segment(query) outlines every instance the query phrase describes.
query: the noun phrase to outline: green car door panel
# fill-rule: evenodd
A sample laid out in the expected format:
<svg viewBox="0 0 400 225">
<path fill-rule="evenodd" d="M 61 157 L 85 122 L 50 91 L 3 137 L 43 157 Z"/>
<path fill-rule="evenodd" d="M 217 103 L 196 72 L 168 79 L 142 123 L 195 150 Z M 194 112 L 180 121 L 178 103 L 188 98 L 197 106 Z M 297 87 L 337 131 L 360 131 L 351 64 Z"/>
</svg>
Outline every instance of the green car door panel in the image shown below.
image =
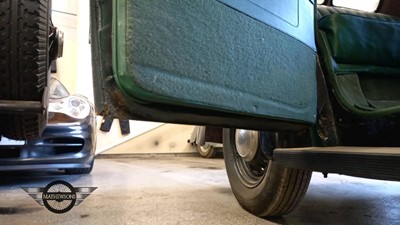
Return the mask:
<svg viewBox="0 0 400 225">
<path fill-rule="evenodd" d="M 312 46 L 307 45 L 301 40 L 217 1 L 212 0 L 170 1 L 148 0 L 120 0 L 113 2 L 113 78 L 127 100 L 141 104 L 172 105 L 177 108 L 189 110 L 200 110 L 238 117 L 254 117 L 286 122 L 290 121 L 301 124 L 314 124 L 316 119 L 316 53 Z M 313 38 L 313 13 L 296 22 L 309 23 L 310 31 L 308 38 Z M 298 2 L 313 7 L 312 2 L 303 0 Z M 202 123 L 194 118 L 194 123 Z"/>
</svg>

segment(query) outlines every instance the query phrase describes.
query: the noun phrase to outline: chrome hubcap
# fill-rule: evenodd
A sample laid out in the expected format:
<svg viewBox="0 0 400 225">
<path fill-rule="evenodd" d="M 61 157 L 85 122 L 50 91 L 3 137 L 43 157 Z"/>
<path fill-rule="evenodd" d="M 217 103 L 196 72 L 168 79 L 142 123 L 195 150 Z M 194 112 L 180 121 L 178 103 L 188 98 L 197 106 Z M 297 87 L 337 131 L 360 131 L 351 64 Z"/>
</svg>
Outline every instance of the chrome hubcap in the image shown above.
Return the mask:
<svg viewBox="0 0 400 225">
<path fill-rule="evenodd" d="M 57 30 L 56 38 L 58 39 L 57 44 L 58 42 L 57 50 L 58 48 L 57 53 L 57 58 L 59 58 L 63 56 L 64 39 L 64 33 L 62 32 L 63 31 Z"/>
<path fill-rule="evenodd" d="M 200 151 L 204 152 L 205 153 L 209 151 L 210 151 L 210 150 L 212 146 L 208 144 L 204 144 L 206 145 L 199 146 Z"/>
<path fill-rule="evenodd" d="M 237 129 L 235 133 L 235 140 L 236 148 L 238 153 L 246 162 L 252 161 L 257 152 L 259 139 L 259 133 L 258 131 L 239 129 Z"/>
</svg>

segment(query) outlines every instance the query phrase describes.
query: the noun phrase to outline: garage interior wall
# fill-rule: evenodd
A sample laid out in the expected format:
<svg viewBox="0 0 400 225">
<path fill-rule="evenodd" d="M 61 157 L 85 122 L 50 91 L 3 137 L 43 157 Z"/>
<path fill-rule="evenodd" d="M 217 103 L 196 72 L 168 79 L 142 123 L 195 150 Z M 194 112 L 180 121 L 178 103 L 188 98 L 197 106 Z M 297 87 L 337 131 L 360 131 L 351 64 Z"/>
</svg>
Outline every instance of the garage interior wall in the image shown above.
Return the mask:
<svg viewBox="0 0 400 225">
<path fill-rule="evenodd" d="M 89 98 L 92 102 L 94 101 L 93 92 L 92 83 L 91 59 L 89 37 L 89 1 L 69 0 L 57 0 L 52 2 L 52 18 L 54 25 L 64 32 L 64 46 L 63 57 L 57 60 L 57 73 L 53 76 L 56 76 L 72 94 L 80 94 Z M 194 152 L 194 149 L 187 143 L 194 126 L 168 124 L 138 121 L 130 121 L 130 134 L 122 136 L 118 121 L 114 121 L 110 131 L 106 132 L 98 130 L 103 118 L 97 117 L 97 147 L 96 154 L 125 154 L 148 153 L 177 153 Z"/>
</svg>

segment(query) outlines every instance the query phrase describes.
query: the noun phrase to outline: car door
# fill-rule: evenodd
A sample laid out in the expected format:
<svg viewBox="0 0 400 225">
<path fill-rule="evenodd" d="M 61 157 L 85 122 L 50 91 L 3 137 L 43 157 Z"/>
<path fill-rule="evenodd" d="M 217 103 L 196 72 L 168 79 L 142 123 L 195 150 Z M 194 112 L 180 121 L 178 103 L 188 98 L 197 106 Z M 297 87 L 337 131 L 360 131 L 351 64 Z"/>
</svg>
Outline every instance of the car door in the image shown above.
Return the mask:
<svg viewBox="0 0 400 225">
<path fill-rule="evenodd" d="M 306 128 L 315 122 L 317 105 L 316 60 L 314 37 L 314 2 L 307 0 L 217 0 L 183 0 L 179 1 L 139 0 L 102 0 L 91 0 L 92 53 L 96 108 L 102 114 L 112 114 L 119 117 L 167 122 L 261 129 L 296 130 Z"/>
</svg>

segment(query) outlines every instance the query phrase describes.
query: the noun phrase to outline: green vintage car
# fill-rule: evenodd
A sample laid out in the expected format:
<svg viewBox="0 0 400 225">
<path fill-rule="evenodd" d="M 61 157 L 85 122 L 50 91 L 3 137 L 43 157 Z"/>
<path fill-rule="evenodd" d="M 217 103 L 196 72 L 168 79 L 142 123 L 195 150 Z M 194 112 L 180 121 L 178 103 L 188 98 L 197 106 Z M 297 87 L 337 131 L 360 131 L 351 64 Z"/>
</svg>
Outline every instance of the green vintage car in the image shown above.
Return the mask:
<svg viewBox="0 0 400 225">
<path fill-rule="evenodd" d="M 290 212 L 305 194 L 313 171 L 342 174 L 370 178 L 400 181 L 400 2 L 395 0 L 378 0 L 370 12 L 348 8 L 345 0 L 326 0 L 317 2 L 313 0 L 120 0 L 91 0 L 91 36 L 94 84 L 97 110 L 101 115 L 111 115 L 122 118 L 224 127 L 223 135 L 224 153 L 227 171 L 233 192 L 243 208 L 258 216 L 274 217 Z"/>
</svg>

